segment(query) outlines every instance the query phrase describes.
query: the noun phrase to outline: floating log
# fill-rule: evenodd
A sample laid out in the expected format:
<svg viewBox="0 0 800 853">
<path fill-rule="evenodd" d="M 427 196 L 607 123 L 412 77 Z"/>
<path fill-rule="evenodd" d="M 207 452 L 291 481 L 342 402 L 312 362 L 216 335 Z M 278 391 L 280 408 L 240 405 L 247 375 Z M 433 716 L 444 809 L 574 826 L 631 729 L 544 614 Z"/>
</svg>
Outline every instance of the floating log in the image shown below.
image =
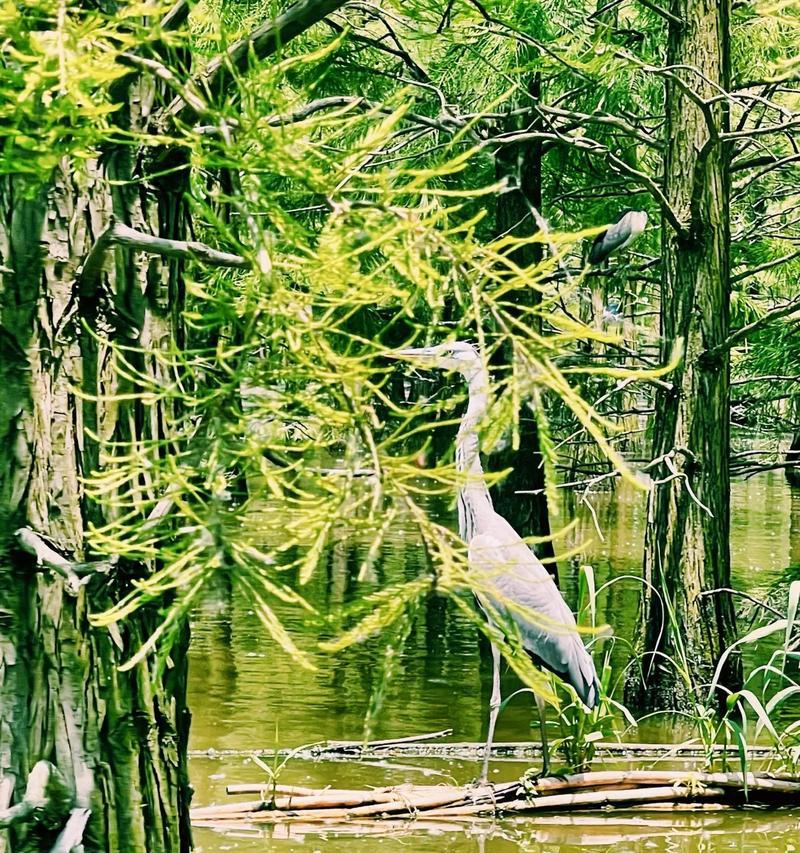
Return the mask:
<svg viewBox="0 0 800 853">
<path fill-rule="evenodd" d="M 439 758 L 453 760 L 475 761 L 483 757 L 485 744 L 473 742 L 431 743 L 426 739 L 445 736 L 445 731 L 385 741 L 332 741 L 303 748 L 272 750 L 268 749 L 204 750 L 189 751 L 191 758 L 251 757 L 289 757 L 295 760 L 359 760 L 365 758 Z M 670 744 L 614 742 L 597 742 L 594 746 L 594 761 L 610 760 L 614 761 L 652 759 L 657 760 L 706 761 L 709 753 L 718 758 L 729 756 L 738 760 L 740 753 L 737 746 L 717 744 L 710 748 L 694 743 Z M 543 753 L 539 742 L 505 742 L 492 744 L 491 753 L 492 760 L 505 759 L 523 761 L 538 757 Z M 770 746 L 748 746 L 746 752 L 749 761 L 779 760 L 782 756 Z"/>
<path fill-rule="evenodd" d="M 223 825 L 297 822 L 329 822 L 410 817 L 443 820 L 554 811 L 560 813 L 583 809 L 627 808 L 704 807 L 708 805 L 800 803 L 800 777 L 791 777 L 786 774 L 699 772 L 672 770 L 633 770 L 629 771 L 599 771 L 490 785 L 420 785 L 406 784 L 366 790 L 348 789 L 313 789 L 246 785 L 228 786 L 236 793 L 261 792 L 262 798 L 258 800 L 195 808 L 191 818 L 196 825 L 219 827 Z"/>
</svg>

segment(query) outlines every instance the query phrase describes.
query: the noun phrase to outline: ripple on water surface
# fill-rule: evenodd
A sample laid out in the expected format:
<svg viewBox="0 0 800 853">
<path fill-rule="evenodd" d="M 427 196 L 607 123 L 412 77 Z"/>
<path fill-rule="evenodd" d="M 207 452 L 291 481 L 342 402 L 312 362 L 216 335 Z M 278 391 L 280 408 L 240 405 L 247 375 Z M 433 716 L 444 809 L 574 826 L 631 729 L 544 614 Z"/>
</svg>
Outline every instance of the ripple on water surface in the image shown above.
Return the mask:
<svg viewBox="0 0 800 853">
<path fill-rule="evenodd" d="M 305 671 L 271 643 L 246 601 L 226 578 L 220 577 L 196 615 L 190 659 L 190 704 L 193 714 L 191 748 L 227 750 L 297 746 L 327 739 L 359 739 L 375 676 L 376 644 L 367 642 L 334 659 L 324 659 L 316 672 Z M 333 828 L 279 827 L 222 835 L 206 829 L 195 831 L 197 848 L 204 851 L 308 851 L 362 853 L 373 850 L 502 853 L 509 851 L 591 850 L 646 851 L 800 850 L 800 811 L 786 810 L 773 812 L 738 811 L 589 814 L 450 825 L 407 824 Z M 488 652 L 473 626 L 444 598 L 430 597 L 420 611 L 371 737 L 396 737 L 452 727 L 454 740 L 477 741 L 483 738 L 491 675 Z M 731 549 L 735 586 L 761 594 L 773 587 L 790 564 L 800 564 L 800 495 L 789 490 L 780 474 L 776 473 L 733 484 Z M 413 578 L 425 571 L 426 558 L 411 528 L 398 524 L 388 537 L 371 583 L 358 584 L 357 576 L 369 543 L 338 544 L 329 551 L 304 593 L 319 611 L 334 609 L 387 582 Z M 645 520 L 641 494 L 621 489 L 593 497 L 593 504 L 604 539 L 600 540 L 589 512 L 580 510 L 578 527 L 559 547 L 565 551 L 583 542 L 581 561 L 593 564 L 599 584 L 615 576 L 640 574 Z M 290 761 L 281 773 L 280 782 L 314 787 L 379 785 L 400 782 L 469 781 L 478 768 L 462 762 L 425 761 L 426 771 L 408 761 L 402 766 Z M 263 781 L 265 774 L 240 755 L 191 760 L 196 804 L 225 801 L 224 785 L 232 782 Z M 633 631 L 638 587 L 634 580 L 613 584 L 599 603 L 599 614 L 623 636 Z M 523 740 L 532 738 L 530 697 L 522 694 L 505 709 L 498 725 L 497 740 Z M 306 621 L 296 608 L 279 612 L 288 628 L 310 648 L 319 637 L 319 626 Z M 577 560 L 561 564 L 562 585 L 568 598 L 574 589 Z M 493 780 L 516 778 L 525 767 L 506 762 L 496 764 Z M 435 508 L 443 522 L 452 523 L 451 509 L 446 502 Z M 670 739 L 671 731 L 648 731 L 648 738 Z M 504 694 L 518 686 L 511 675 L 505 674 Z M 571 518 L 575 511 L 567 505 L 561 518 Z M 757 653 L 767 655 L 772 648 L 765 644 Z"/>
</svg>

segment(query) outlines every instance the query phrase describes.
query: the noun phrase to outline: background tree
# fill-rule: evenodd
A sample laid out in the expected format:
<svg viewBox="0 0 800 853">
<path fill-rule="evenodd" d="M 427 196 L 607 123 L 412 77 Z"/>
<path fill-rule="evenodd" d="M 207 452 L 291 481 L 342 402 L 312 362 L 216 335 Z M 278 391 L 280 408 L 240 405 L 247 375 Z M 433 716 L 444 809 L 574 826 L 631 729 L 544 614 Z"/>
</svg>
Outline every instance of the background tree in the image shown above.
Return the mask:
<svg viewBox="0 0 800 853">
<path fill-rule="evenodd" d="M 277 600 L 305 610 L 335 650 L 387 630 L 384 675 L 433 586 L 473 619 L 462 545 L 424 509 L 456 489 L 449 439 L 463 401 L 459 388 L 399 376 L 382 356 L 400 344 L 471 336 L 493 366 L 495 400 L 482 434 L 486 450 L 506 447 L 491 464 L 499 499 L 519 506 L 521 527 L 545 532 L 544 492 L 553 497 L 556 471 L 571 471 L 588 501 L 592 489 L 631 473 L 620 453 L 643 431 L 658 387 L 654 448 L 641 447 L 641 467 L 656 480 L 645 571 L 689 638 L 690 679 L 677 694 L 671 668 L 651 668 L 652 703 L 686 702 L 733 636 L 733 612 L 727 596 L 697 597 L 724 583 L 728 574 L 729 351 L 749 383 L 748 358 L 757 351 L 772 365 L 770 330 L 791 332 L 795 193 L 791 133 L 797 122 L 794 10 L 781 7 L 766 19 L 705 2 L 580 4 L 372 3 L 303 0 L 279 12 L 263 3 L 177 3 L 168 8 L 36 0 L 0 18 L 11 56 L 0 72 L 5 91 L 2 214 L 1 370 L 9 392 L 0 407 L 0 491 L 5 535 L 0 684 L 1 803 L 21 803 L 26 776 L 39 758 L 59 768 L 67 792 L 54 827 L 31 826 L 24 809 L 12 811 L 16 843 L 51 844 L 73 808 L 73 826 L 94 814 L 87 836 L 97 849 L 186 849 L 185 658 L 188 613 L 215 572 L 223 572 L 245 591 L 273 641 L 310 668 L 316 651 L 299 647 L 274 613 Z M 301 592 L 326 551 L 355 537 L 367 544 L 356 578 L 367 579 L 387 529 L 400 516 L 414 519 L 431 557 L 430 574 L 360 597 L 331 621 L 313 611 Z M 658 225 L 607 268 L 585 270 L 579 243 L 631 205 L 649 212 Z M 660 634 L 661 611 L 645 597 L 642 652 L 678 655 L 676 630 Z M 238 535 L 254 511 L 286 534 L 277 546 Z M 549 689 L 512 644 L 503 650 L 524 681 Z M 444 449 L 430 468 L 418 464 L 430 447 L 431 421 Z M 771 63 L 758 62 L 744 44 L 777 43 Z M 680 338 L 686 358 L 673 376 L 665 377 L 673 343 Z M 731 279 L 748 309 L 728 318 Z M 520 487 L 540 493 L 531 502 L 514 500 Z"/>
</svg>

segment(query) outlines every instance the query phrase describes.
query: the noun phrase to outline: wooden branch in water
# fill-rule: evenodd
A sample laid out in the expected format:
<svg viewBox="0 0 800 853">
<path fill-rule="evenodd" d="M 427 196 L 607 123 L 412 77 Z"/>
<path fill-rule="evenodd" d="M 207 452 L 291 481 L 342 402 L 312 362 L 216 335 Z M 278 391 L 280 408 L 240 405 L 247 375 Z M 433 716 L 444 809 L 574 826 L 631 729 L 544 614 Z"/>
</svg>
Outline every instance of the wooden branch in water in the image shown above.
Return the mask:
<svg viewBox="0 0 800 853">
<path fill-rule="evenodd" d="M 384 759 L 389 757 L 410 758 L 443 758 L 473 761 L 483 757 L 484 744 L 475 742 L 426 743 L 415 739 L 382 746 L 371 746 L 353 741 L 352 746 L 344 752 L 339 745 L 329 750 L 328 745 L 310 746 L 306 750 L 300 749 L 265 750 L 255 749 L 218 750 L 191 750 L 190 758 L 248 756 L 290 757 L 300 760 L 320 760 L 328 758 L 338 761 L 377 757 Z M 595 746 L 595 760 L 638 760 L 646 758 L 657 760 L 706 760 L 709 752 L 716 757 L 729 756 L 736 757 L 740 754 L 736 746 L 718 744 L 708 748 L 695 742 L 678 744 L 611 742 L 597 742 Z M 541 755 L 541 744 L 536 741 L 494 743 L 491 750 L 492 758 L 524 761 Z M 781 758 L 777 751 L 768 746 L 747 746 L 747 759 L 769 760 Z"/>
<path fill-rule="evenodd" d="M 588 808 L 622 807 L 633 805 L 690 800 L 696 801 L 711 800 L 724 796 L 725 792 L 722 788 L 711 787 L 696 791 L 686 788 L 679 788 L 672 786 L 646 787 L 635 789 L 604 789 L 579 793 L 558 794 L 539 798 L 518 800 L 500 804 L 490 810 L 485 804 L 466 805 L 451 809 L 431 810 L 425 814 L 430 817 L 449 816 L 464 816 L 488 813 L 486 811 L 505 813 L 513 812 L 518 813 L 544 810 L 555 811 Z"/>
<path fill-rule="evenodd" d="M 350 752 L 363 756 L 378 755 L 385 757 L 389 755 L 460 758 L 471 761 L 483 756 L 484 744 L 473 742 L 452 742 L 432 744 L 422 743 L 418 738 L 386 745 L 364 746 L 356 750 L 354 741 Z M 595 755 L 616 758 L 642 758 L 647 757 L 668 759 L 675 758 L 687 759 L 696 758 L 705 760 L 709 750 L 704 746 L 696 743 L 672 744 L 612 742 L 598 742 L 595 746 Z M 540 755 L 542 750 L 541 743 L 531 741 L 496 743 L 492 745 L 492 756 L 524 759 Z M 748 758 L 776 758 L 775 749 L 765 746 L 749 746 L 747 750 Z M 710 748 L 714 756 L 727 755 L 738 756 L 737 746 L 717 744 Z M 310 749 L 310 754 L 317 758 L 340 752 L 339 746 L 330 751 L 327 745 Z"/>
<path fill-rule="evenodd" d="M 546 811 L 563 811 L 612 807 L 659 806 L 666 804 L 743 803 L 796 803 L 800 798 L 800 778 L 766 773 L 708 773 L 685 771 L 634 770 L 630 771 L 602 771 L 491 785 L 473 786 L 433 785 L 421 786 L 408 784 L 372 790 L 344 790 L 324 789 L 310 794 L 294 795 L 193 809 L 192 821 L 203 825 L 239 822 L 346 821 L 368 818 L 422 817 L 427 818 L 460 818 Z M 235 786 L 238 791 L 250 790 L 248 786 Z"/>
<path fill-rule="evenodd" d="M 325 751 L 345 751 L 369 749 L 377 749 L 404 744 L 413 744 L 449 736 L 454 732 L 451 728 L 439 731 L 397 738 L 371 741 L 327 741 L 324 747 Z"/>
</svg>

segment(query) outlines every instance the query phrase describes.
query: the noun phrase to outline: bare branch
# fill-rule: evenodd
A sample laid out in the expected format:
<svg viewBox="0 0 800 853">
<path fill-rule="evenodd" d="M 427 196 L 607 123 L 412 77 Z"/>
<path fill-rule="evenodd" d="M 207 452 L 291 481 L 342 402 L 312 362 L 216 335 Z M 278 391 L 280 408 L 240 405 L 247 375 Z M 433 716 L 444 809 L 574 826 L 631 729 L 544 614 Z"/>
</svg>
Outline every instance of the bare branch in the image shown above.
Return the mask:
<svg viewBox="0 0 800 853">
<path fill-rule="evenodd" d="M 549 133 L 522 131 L 524 132 L 504 134 L 486 141 L 485 146 L 497 144 L 506 145 L 537 139 L 551 140 L 570 145 L 587 152 L 605 157 L 611 165 L 613 170 L 632 179 L 649 190 L 661 207 L 664 216 L 677 233 L 684 236 L 688 235 L 688 229 L 680 220 L 663 191 L 656 181 L 644 172 L 635 169 L 615 154 L 606 146 L 586 136 L 571 136 L 557 132 Z"/>
<path fill-rule="evenodd" d="M 800 257 L 800 250 L 796 251 L 742 272 L 732 276 L 730 280 L 732 283 L 736 283 L 759 273 L 783 264 Z"/>
<path fill-rule="evenodd" d="M 791 382 L 800 382 L 800 375 L 791 376 L 783 375 L 760 375 L 762 376 L 747 377 L 731 380 L 731 385 L 739 385 L 760 382 L 782 382 L 786 381 Z"/>
<path fill-rule="evenodd" d="M 62 831 L 57 838 L 55 843 L 50 852 L 51 853 L 71 853 L 72 850 L 82 849 L 82 842 L 85 828 L 91 815 L 91 810 L 88 808 L 76 808 L 71 810 L 69 818 Z"/>
<path fill-rule="evenodd" d="M 717 346 L 707 351 L 706 357 L 714 358 L 746 338 L 772 321 L 800 311 L 800 295 L 794 299 L 769 311 L 761 317 L 749 324 L 733 332 L 727 339 Z"/>
<path fill-rule="evenodd" d="M 198 115 L 205 115 L 208 110 L 208 105 L 191 80 L 184 84 L 172 71 L 160 62 L 149 58 L 142 57 L 130 52 L 122 52 L 118 58 L 120 63 L 140 71 L 152 74 L 163 82 Z"/>
<path fill-rule="evenodd" d="M 757 175 L 747 177 L 747 184 L 759 178 L 771 171 L 785 165 L 793 163 L 800 159 L 800 154 L 795 153 L 782 158 L 777 158 L 773 155 L 768 154 L 732 163 L 729 171 L 736 172 L 761 166 L 768 166 Z"/>
<path fill-rule="evenodd" d="M 106 252 L 111 245 L 118 245 L 161 256 L 188 259 L 198 259 L 215 266 L 246 269 L 252 266 L 251 262 L 243 256 L 217 250 L 201 242 L 179 240 L 156 237 L 112 220 L 107 229 L 99 236 L 78 272 L 77 280 L 84 291 L 89 291 L 95 286 L 97 278 L 102 270 Z"/>
<path fill-rule="evenodd" d="M 681 27 L 685 25 L 685 21 L 681 18 L 675 15 L 666 9 L 649 0 L 638 0 L 639 3 L 657 14 L 666 20 Z"/>
<path fill-rule="evenodd" d="M 178 0 L 164 16 L 161 21 L 160 26 L 161 30 L 175 30 L 187 21 L 191 9 L 188 0 Z"/>
<path fill-rule="evenodd" d="M 37 809 L 42 809 L 49 804 L 47 789 L 51 774 L 58 773 L 57 769 L 49 762 L 45 760 L 41 760 L 36 763 L 28 776 L 26 790 L 22 801 L 15 805 L 0 812 L 0 828 L 6 828 L 26 819 Z"/>
<path fill-rule="evenodd" d="M 720 138 L 726 141 L 749 138 L 756 136 L 779 133 L 784 133 L 800 126 L 800 116 L 782 124 L 770 125 L 738 131 L 733 131 L 720 134 Z"/>
<path fill-rule="evenodd" d="M 584 123 L 596 123 L 616 127 L 647 145 L 659 150 L 663 147 L 660 142 L 620 117 L 601 113 L 588 114 L 574 111 L 569 111 L 545 105 L 535 105 L 531 109 L 554 116 Z"/>
<path fill-rule="evenodd" d="M 277 17 L 266 22 L 249 34 L 233 44 L 227 51 L 211 60 L 199 74 L 189 82 L 199 90 L 214 91 L 223 91 L 235 73 L 245 72 L 252 54 L 258 59 L 263 59 L 275 53 L 290 41 L 344 5 L 347 0 L 299 0 Z M 179 96 L 170 103 L 159 118 L 159 124 L 178 118 L 188 122 L 196 117 L 191 105 Z"/>
</svg>

